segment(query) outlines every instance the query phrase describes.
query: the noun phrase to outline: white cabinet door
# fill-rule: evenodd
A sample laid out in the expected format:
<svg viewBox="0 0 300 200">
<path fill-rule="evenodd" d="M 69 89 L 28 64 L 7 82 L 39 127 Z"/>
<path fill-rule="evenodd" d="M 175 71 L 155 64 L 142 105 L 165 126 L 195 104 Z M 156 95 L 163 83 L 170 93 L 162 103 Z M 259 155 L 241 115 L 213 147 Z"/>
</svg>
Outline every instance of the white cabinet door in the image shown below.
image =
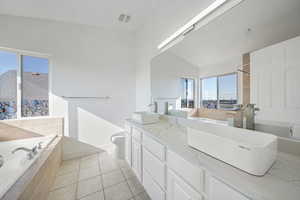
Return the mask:
<svg viewBox="0 0 300 200">
<path fill-rule="evenodd" d="M 165 191 L 153 180 L 151 176 L 147 171 L 148 170 L 144 170 L 143 173 L 143 185 L 146 191 L 152 200 L 165 200 Z"/>
<path fill-rule="evenodd" d="M 153 179 L 163 188 L 165 188 L 166 172 L 166 168 L 165 163 L 161 162 L 160 160 L 147 150 L 148 149 L 143 148 L 143 170 L 147 170 Z"/>
<path fill-rule="evenodd" d="M 211 177 L 209 182 L 210 182 L 209 188 L 210 192 L 209 197 L 210 200 L 251 200 L 240 193 L 230 187 L 218 180 L 212 177 Z"/>
<path fill-rule="evenodd" d="M 168 175 L 167 195 L 167 200 L 203 200 L 203 196 L 197 192 L 186 183 L 179 177 L 173 172 L 169 169 L 168 170 Z"/>
<path fill-rule="evenodd" d="M 140 181 L 143 179 L 141 179 L 142 169 L 142 155 L 141 148 L 142 150 L 141 144 L 134 139 L 132 139 L 132 168 L 134 172 Z"/>
<path fill-rule="evenodd" d="M 129 165 L 130 166 L 132 166 L 131 157 L 131 156 L 132 152 L 131 154 L 132 149 L 131 144 L 131 135 L 130 133 L 126 133 L 125 136 L 125 159 Z"/>
</svg>

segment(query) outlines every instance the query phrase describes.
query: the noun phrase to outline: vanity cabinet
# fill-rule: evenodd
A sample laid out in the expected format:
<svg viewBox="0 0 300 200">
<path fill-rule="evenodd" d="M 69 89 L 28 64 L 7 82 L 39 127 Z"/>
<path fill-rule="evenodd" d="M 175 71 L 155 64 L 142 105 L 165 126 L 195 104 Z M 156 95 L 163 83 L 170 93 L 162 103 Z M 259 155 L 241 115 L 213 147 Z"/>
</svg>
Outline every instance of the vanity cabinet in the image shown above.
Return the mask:
<svg viewBox="0 0 300 200">
<path fill-rule="evenodd" d="M 167 196 L 167 200 L 204 200 L 204 197 L 200 194 L 197 192 L 171 170 L 169 168 L 168 170 L 168 183 Z M 224 199 L 228 200 L 225 198 L 224 198 Z"/>
<path fill-rule="evenodd" d="M 152 200 L 253 200 L 246 196 L 216 178 L 200 166 L 192 164 L 186 160 L 179 154 L 172 151 L 152 137 L 133 127 L 127 130 L 125 143 L 126 160 L 144 187 L 146 191 Z"/>
</svg>

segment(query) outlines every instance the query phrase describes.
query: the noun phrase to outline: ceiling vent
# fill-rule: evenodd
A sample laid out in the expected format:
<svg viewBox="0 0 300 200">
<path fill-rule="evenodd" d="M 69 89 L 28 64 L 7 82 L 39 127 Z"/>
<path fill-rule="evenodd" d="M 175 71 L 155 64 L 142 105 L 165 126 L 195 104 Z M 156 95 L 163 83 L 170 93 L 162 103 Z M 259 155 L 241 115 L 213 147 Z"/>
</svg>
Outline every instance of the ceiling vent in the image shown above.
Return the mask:
<svg viewBox="0 0 300 200">
<path fill-rule="evenodd" d="M 127 23 L 130 21 L 131 17 L 131 16 L 125 14 L 121 14 L 118 19 L 120 22 Z"/>
</svg>

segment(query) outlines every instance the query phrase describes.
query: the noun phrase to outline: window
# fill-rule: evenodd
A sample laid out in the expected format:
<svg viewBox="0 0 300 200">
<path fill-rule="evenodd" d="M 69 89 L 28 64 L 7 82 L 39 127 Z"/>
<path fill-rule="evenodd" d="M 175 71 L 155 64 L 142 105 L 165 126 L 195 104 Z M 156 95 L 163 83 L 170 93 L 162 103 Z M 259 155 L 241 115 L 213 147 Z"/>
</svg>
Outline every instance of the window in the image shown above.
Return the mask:
<svg viewBox="0 0 300 200">
<path fill-rule="evenodd" d="M 181 108 L 193 108 L 196 106 L 194 105 L 195 99 L 195 93 L 194 95 L 195 87 L 195 80 L 193 79 L 185 78 L 181 78 Z"/>
<path fill-rule="evenodd" d="M 0 120 L 9 119 L 13 119 L 17 117 L 17 68 L 18 70 L 17 54 L 8 52 L 0 51 Z"/>
<path fill-rule="evenodd" d="M 217 81 L 217 77 L 211 77 L 213 78 L 202 79 L 201 83 L 202 89 L 202 106 L 206 108 L 215 109 L 217 109 L 218 103 L 218 97 Z"/>
<path fill-rule="evenodd" d="M 230 74 L 201 79 L 201 104 L 204 108 L 215 109 L 232 109 L 234 104 L 237 104 L 238 97 L 237 94 L 237 73 L 234 73 Z"/>
<path fill-rule="evenodd" d="M 48 70 L 49 66 L 48 59 L 44 58 L 31 56 L 8 52 L 0 51 L 0 120 L 10 119 L 22 117 L 47 116 L 49 113 L 48 89 Z"/>
</svg>

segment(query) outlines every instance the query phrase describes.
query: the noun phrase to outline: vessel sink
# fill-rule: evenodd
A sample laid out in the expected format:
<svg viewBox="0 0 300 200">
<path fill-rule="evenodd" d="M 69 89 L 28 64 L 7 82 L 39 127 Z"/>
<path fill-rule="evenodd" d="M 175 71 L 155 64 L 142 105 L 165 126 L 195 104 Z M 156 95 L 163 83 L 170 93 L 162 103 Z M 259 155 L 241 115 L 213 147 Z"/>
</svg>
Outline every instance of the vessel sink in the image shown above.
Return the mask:
<svg viewBox="0 0 300 200">
<path fill-rule="evenodd" d="M 277 136 L 256 131 L 218 125 L 209 123 L 199 122 L 196 128 L 190 126 L 187 130 L 188 145 L 192 147 L 235 167 L 240 169 L 252 175 L 261 176 L 265 175 L 275 161 L 277 153 Z"/>
<path fill-rule="evenodd" d="M 159 114 L 150 112 L 142 111 L 144 112 L 134 112 L 132 115 L 132 120 L 138 123 L 143 124 L 150 124 L 155 123 L 159 121 Z"/>
</svg>

